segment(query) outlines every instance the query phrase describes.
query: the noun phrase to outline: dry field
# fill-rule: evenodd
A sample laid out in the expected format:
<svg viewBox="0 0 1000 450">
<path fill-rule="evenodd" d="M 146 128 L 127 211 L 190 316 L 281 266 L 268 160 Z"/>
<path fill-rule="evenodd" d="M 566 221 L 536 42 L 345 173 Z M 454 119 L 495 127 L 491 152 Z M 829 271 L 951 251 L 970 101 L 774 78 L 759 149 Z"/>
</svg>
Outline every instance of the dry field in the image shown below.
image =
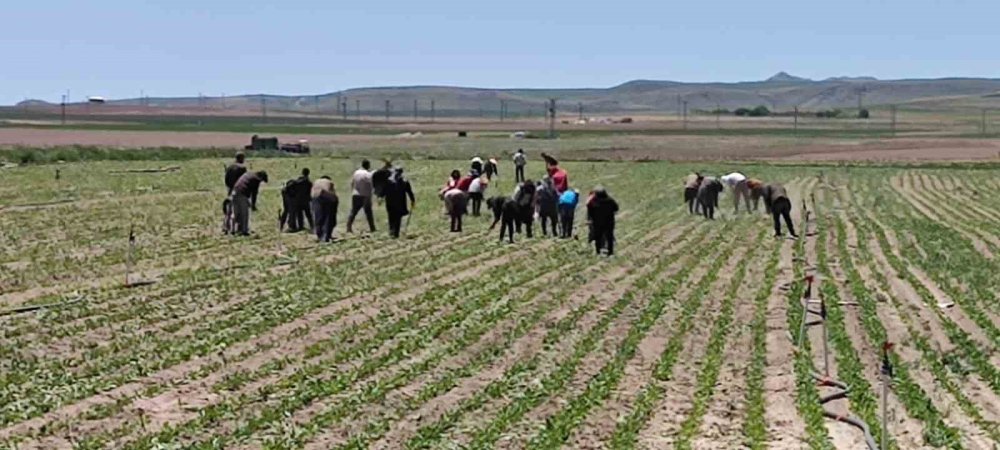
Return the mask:
<svg viewBox="0 0 1000 450">
<path fill-rule="evenodd" d="M 616 134 L 572 136 L 556 140 L 534 139 L 511 140 L 505 133 L 494 131 L 473 131 L 468 138 L 457 138 L 453 132 L 427 130 L 416 136 L 348 134 L 274 134 L 283 142 L 292 142 L 306 137 L 314 150 L 322 154 L 345 155 L 349 156 L 403 152 L 408 154 L 449 158 L 476 155 L 506 155 L 521 147 L 533 155 L 545 151 L 573 159 L 621 160 L 667 160 L 762 159 L 822 161 L 962 161 L 997 160 L 1000 156 L 1000 140 L 990 139 L 915 136 L 894 138 L 761 136 L 753 135 L 690 135 Z M 240 149 L 249 142 L 249 133 L 46 129 L 0 127 L 0 147 L 62 147 L 75 145 L 120 148 L 217 148 Z"/>
<path fill-rule="evenodd" d="M 343 234 L 347 202 L 341 202 L 336 244 L 318 245 L 306 234 L 278 234 L 274 222 L 280 202 L 277 187 L 305 166 L 333 177 L 344 200 L 351 162 L 326 158 L 252 160 L 253 169 L 267 169 L 274 181 L 263 193 L 252 239 L 220 236 L 221 160 L 179 161 L 180 171 L 150 174 L 118 172 L 158 165 L 141 162 L 62 163 L 60 181 L 46 165 L 5 168 L 0 193 L 0 448 L 316 448 L 529 448 L 864 449 L 860 431 L 824 417 L 819 398 L 832 392 L 810 374 L 824 369 L 824 347 L 829 349 L 829 376 L 851 385 L 847 396 L 825 404 L 835 414 L 850 414 L 867 423 L 876 439 L 886 435 L 891 448 L 994 448 L 1000 441 L 999 319 L 1000 201 L 988 194 L 1000 188 L 993 171 L 976 169 L 800 166 L 568 162 L 571 182 L 582 190 L 603 183 L 620 203 L 617 256 L 601 259 L 581 240 L 518 236 L 516 245 L 498 244 L 486 218 L 468 218 L 464 234 L 449 234 L 435 192 L 447 172 L 464 161 L 408 161 L 405 167 L 417 189 L 417 209 L 402 240 L 386 238 L 384 211 L 375 208 L 380 231 L 373 236 Z M 788 186 L 802 240 L 775 240 L 765 214 L 733 213 L 728 192 L 715 222 L 689 215 L 680 203 L 680 178 L 696 168 L 710 174 L 735 169 Z M 889 424 L 882 429 L 879 374 L 883 341 L 896 344 L 887 354 L 895 370 L 888 397 Z M 804 304 L 815 309 L 821 300 L 827 306 L 827 337 L 816 327 L 799 332 Z M 122 287 L 131 226 L 137 233 L 134 279 L 156 281 L 148 286 Z M 509 165 L 490 194 L 510 192 Z M 804 277 L 817 279 L 808 299 Z M 16 313 L 29 305 L 56 306 Z"/>
</svg>

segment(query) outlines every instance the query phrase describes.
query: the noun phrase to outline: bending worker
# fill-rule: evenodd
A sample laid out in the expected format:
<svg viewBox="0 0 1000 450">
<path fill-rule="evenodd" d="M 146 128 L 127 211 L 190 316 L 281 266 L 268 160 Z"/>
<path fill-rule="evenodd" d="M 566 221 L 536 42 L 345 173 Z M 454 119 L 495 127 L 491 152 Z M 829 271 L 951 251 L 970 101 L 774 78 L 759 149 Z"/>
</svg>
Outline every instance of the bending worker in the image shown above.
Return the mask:
<svg viewBox="0 0 1000 450">
<path fill-rule="evenodd" d="M 780 219 L 783 217 L 792 238 L 798 238 L 790 215 L 792 207 L 791 202 L 783 185 L 776 183 L 767 184 L 763 189 L 763 197 L 766 210 L 772 215 L 774 224 L 775 233 L 775 237 L 781 237 L 782 235 Z"/>
<path fill-rule="evenodd" d="M 742 198 L 745 203 L 747 212 L 751 212 L 751 206 L 750 191 L 747 182 L 747 177 L 743 174 L 739 172 L 733 172 L 720 178 L 723 184 L 730 187 L 734 200 L 735 212 L 738 213 L 739 209 L 740 199 Z"/>
</svg>

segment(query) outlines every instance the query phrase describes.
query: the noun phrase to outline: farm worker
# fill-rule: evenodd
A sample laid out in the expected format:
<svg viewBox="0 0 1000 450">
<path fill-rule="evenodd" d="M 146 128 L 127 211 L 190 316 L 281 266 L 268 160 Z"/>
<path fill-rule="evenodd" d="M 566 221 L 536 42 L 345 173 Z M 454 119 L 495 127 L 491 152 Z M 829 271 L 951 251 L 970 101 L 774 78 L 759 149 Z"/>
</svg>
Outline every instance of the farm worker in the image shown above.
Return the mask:
<svg viewBox="0 0 1000 450">
<path fill-rule="evenodd" d="M 515 167 L 515 182 L 518 183 L 525 181 L 524 171 L 526 164 L 526 156 L 523 149 L 518 149 L 516 153 L 513 156 L 513 160 Z"/>
<path fill-rule="evenodd" d="M 478 156 L 474 156 L 471 161 L 471 172 L 476 176 L 483 173 L 483 160 Z"/>
<path fill-rule="evenodd" d="M 472 180 L 469 189 L 469 198 L 472 203 L 472 215 L 476 217 L 480 216 L 481 205 L 484 198 L 485 191 L 488 189 L 489 179 L 488 177 L 478 177 Z"/>
<path fill-rule="evenodd" d="M 703 214 L 705 218 L 714 219 L 714 214 L 715 210 L 718 206 L 718 198 L 723 189 L 722 183 L 714 177 L 704 177 L 699 187 L 697 194 L 697 198 Z"/>
<path fill-rule="evenodd" d="M 347 223 L 347 232 L 352 234 L 354 221 L 359 211 L 363 210 L 371 233 L 376 231 L 372 206 L 373 185 L 372 178 L 372 174 L 370 170 L 370 163 L 367 159 L 363 159 L 361 163 L 361 167 L 354 172 L 351 179 L 352 199 L 352 204 Z"/>
<path fill-rule="evenodd" d="M 470 173 L 464 177 L 461 177 L 456 184 L 455 188 L 460 190 L 464 192 L 468 192 L 474 179 L 480 178 L 480 173 L 470 169 Z"/>
<path fill-rule="evenodd" d="M 307 220 L 311 230 L 314 226 L 310 203 L 310 193 L 313 183 L 309 178 L 310 172 L 308 168 L 304 168 L 301 173 L 302 175 L 298 178 L 288 181 L 281 191 L 282 195 L 283 205 L 282 212 L 279 219 L 280 228 L 283 229 L 285 224 L 288 224 L 290 232 L 296 232 L 301 231 L 304 227 Z"/>
<path fill-rule="evenodd" d="M 753 204 L 753 211 L 757 211 L 761 197 L 763 196 L 763 191 L 764 185 L 762 181 L 754 178 L 747 179 L 747 186 L 750 192 L 750 198 Z"/>
<path fill-rule="evenodd" d="M 615 221 L 615 216 L 619 209 L 617 202 L 608 194 L 604 187 L 598 185 L 594 190 L 594 196 L 592 201 L 588 204 L 587 209 L 588 221 L 592 226 L 595 244 L 595 248 L 598 255 L 601 255 L 602 249 L 606 250 L 607 257 L 614 255 L 614 247 L 615 239 L 614 235 Z"/>
<path fill-rule="evenodd" d="M 537 184 L 535 200 L 537 213 L 540 219 L 543 235 L 548 236 L 548 223 L 551 223 L 552 237 L 558 237 L 558 202 L 560 194 L 556 192 L 551 178 L 546 176 Z"/>
<path fill-rule="evenodd" d="M 447 191 L 443 194 L 443 198 L 446 210 L 451 222 L 450 229 L 451 232 L 462 232 L 462 216 L 466 214 L 468 197 L 469 194 L 457 188 L 454 188 Z"/>
<path fill-rule="evenodd" d="M 387 163 L 385 178 L 382 189 L 380 191 L 385 201 L 390 231 L 390 235 L 394 238 L 398 238 L 400 235 L 403 217 L 407 216 L 415 205 L 415 198 L 410 184 L 404 175 L 404 171 L 402 167 L 392 167 L 391 163 Z M 407 197 L 410 202 L 410 208 L 407 207 Z"/>
<path fill-rule="evenodd" d="M 564 192 L 568 189 L 568 175 L 566 171 L 558 166 L 558 162 L 555 158 L 542 152 L 541 156 L 546 160 L 546 171 L 551 178 L 557 192 L 560 194 Z"/>
<path fill-rule="evenodd" d="M 558 204 L 559 216 L 559 220 L 561 227 L 561 237 L 565 239 L 572 237 L 573 225 L 576 207 L 578 203 L 579 193 L 576 189 L 569 189 L 560 196 Z"/>
<path fill-rule="evenodd" d="M 235 183 L 233 189 L 233 208 L 237 230 L 238 234 L 246 236 L 250 233 L 249 226 L 250 210 L 256 211 L 256 204 L 260 184 L 268 182 L 268 174 L 264 171 L 257 172 L 248 172 L 242 175 Z"/>
<path fill-rule="evenodd" d="M 698 210 L 698 205 L 696 201 L 697 193 L 703 177 L 700 173 L 696 172 L 688 175 L 685 179 L 684 199 L 687 204 L 689 210 L 689 214 L 695 214 Z"/>
<path fill-rule="evenodd" d="M 516 204 L 518 212 L 518 217 L 515 223 L 517 232 L 520 233 L 524 224 L 526 231 L 526 235 L 529 239 L 533 237 L 533 226 L 535 207 L 536 186 L 532 180 L 526 180 L 518 186 L 515 193 L 512 197 Z"/>
<path fill-rule="evenodd" d="M 730 187 L 733 194 L 734 200 L 735 212 L 738 213 L 739 209 L 740 199 L 742 198 L 746 205 L 747 212 L 751 211 L 750 191 L 747 182 L 747 177 L 741 173 L 737 172 L 733 172 L 720 178 L 723 184 Z"/>
<path fill-rule="evenodd" d="M 449 177 L 446 181 L 446 183 L 444 187 L 444 191 L 451 190 L 449 189 L 457 188 L 459 181 L 461 178 L 461 174 L 460 170 L 456 169 L 451 172 Z"/>
<path fill-rule="evenodd" d="M 330 242 L 331 240 L 333 231 L 336 225 L 336 217 L 339 204 L 339 199 L 336 194 L 334 184 L 329 176 L 324 175 L 313 183 L 310 192 L 310 196 L 312 204 L 312 208 L 315 218 L 315 225 L 314 229 L 318 240 L 321 242 Z"/>
<path fill-rule="evenodd" d="M 227 196 L 230 196 L 236 183 L 242 175 L 246 173 L 247 169 L 245 165 L 245 154 L 242 152 L 237 152 L 235 156 L 235 162 L 226 167 L 225 171 L 224 180 L 227 190 Z"/>
<path fill-rule="evenodd" d="M 499 176 L 498 169 L 498 161 L 494 158 L 490 158 L 486 163 L 484 167 L 484 171 L 487 178 L 487 180 L 491 181 L 493 176 Z"/>
<path fill-rule="evenodd" d="M 792 207 L 791 202 L 783 185 L 776 183 L 772 183 L 763 187 L 762 194 L 766 211 L 772 214 L 775 232 L 775 237 L 781 237 L 782 235 L 780 219 L 783 218 L 789 230 L 789 235 L 793 238 L 798 238 L 790 215 Z"/>
</svg>

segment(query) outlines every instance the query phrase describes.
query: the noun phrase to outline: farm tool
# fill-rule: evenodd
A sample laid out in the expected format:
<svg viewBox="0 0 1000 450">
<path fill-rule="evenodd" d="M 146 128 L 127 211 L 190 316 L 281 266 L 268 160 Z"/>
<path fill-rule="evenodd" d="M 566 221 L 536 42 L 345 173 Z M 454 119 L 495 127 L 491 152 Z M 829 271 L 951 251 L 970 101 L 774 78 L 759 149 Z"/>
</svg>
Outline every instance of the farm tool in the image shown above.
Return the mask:
<svg viewBox="0 0 1000 450">
<path fill-rule="evenodd" d="M 802 301 L 803 313 L 797 347 L 802 348 L 803 340 L 808 338 L 807 329 L 814 326 L 820 326 L 822 330 L 823 356 L 824 365 L 822 374 L 812 370 L 811 375 L 816 382 L 818 386 L 833 388 L 832 392 L 820 398 L 820 403 L 824 405 L 833 401 L 847 398 L 850 388 L 847 384 L 830 376 L 829 369 L 829 336 L 826 324 L 827 312 L 825 300 L 821 297 L 817 300 L 812 299 L 812 292 L 814 275 L 809 275 L 805 278 L 807 285 Z M 879 450 L 879 446 L 876 442 L 867 424 L 855 416 L 832 411 L 824 407 L 823 414 L 827 418 L 854 426 L 862 431 L 868 450 Z M 887 396 L 884 383 L 883 388 L 883 422 L 885 422 L 885 400 Z M 884 447 L 887 435 L 883 432 L 883 445 Z M 814 304 L 818 304 L 819 310 L 810 308 Z M 883 360 L 883 371 L 887 361 Z M 810 320 L 810 315 L 815 316 L 815 319 Z"/>
</svg>

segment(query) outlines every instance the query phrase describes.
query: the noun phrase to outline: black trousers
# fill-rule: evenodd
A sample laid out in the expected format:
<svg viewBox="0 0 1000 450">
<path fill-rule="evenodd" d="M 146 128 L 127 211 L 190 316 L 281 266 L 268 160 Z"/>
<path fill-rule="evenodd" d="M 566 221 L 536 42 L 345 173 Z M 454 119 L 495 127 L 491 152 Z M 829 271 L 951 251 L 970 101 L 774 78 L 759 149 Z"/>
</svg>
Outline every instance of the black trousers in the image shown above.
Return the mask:
<svg viewBox="0 0 1000 450">
<path fill-rule="evenodd" d="M 783 218 L 791 236 L 797 236 L 794 227 L 790 214 L 792 206 L 790 200 L 786 198 L 779 198 L 772 203 L 771 207 L 771 211 L 773 219 L 775 232 L 775 236 L 782 236 L 781 223 L 781 219 Z"/>
<path fill-rule="evenodd" d="M 451 215 L 450 218 L 451 225 L 450 230 L 452 232 L 462 232 L 462 215 Z"/>
<path fill-rule="evenodd" d="M 606 249 L 607 253 L 609 256 L 614 254 L 614 245 L 615 241 L 614 234 L 614 223 L 599 226 L 595 224 L 594 229 L 594 238 L 596 253 L 599 255 L 602 249 Z"/>
<path fill-rule="evenodd" d="M 400 235 L 402 220 L 404 216 L 400 214 L 396 213 L 388 213 L 388 219 L 390 236 L 397 239 Z"/>
<path fill-rule="evenodd" d="M 561 207 L 559 209 L 559 218 L 562 238 L 568 238 L 572 237 L 574 217 L 575 215 L 575 208 L 569 207 Z"/>
<path fill-rule="evenodd" d="M 556 211 L 550 211 L 552 212 L 543 213 L 539 215 L 541 223 L 541 227 L 543 232 L 543 235 L 548 236 L 548 229 L 550 223 L 553 238 L 554 237 L 558 236 L 557 227 L 558 229 L 558 215 Z"/>
<path fill-rule="evenodd" d="M 516 166 L 515 169 L 515 181 L 517 182 L 521 182 L 525 181 L 524 168 L 524 166 Z"/>
<path fill-rule="evenodd" d="M 470 193 L 469 196 L 472 202 L 472 215 L 477 217 L 480 216 L 483 197 L 483 193 Z"/>
<path fill-rule="evenodd" d="M 359 211 L 363 210 L 371 232 L 375 232 L 376 231 L 371 199 L 372 198 L 358 195 L 352 195 L 352 204 L 347 223 L 347 232 L 353 232 L 353 223 Z"/>
<path fill-rule="evenodd" d="M 684 194 L 684 198 L 689 210 L 689 214 L 694 214 L 696 210 L 696 206 L 697 188 L 685 188 Z"/>
<path fill-rule="evenodd" d="M 312 200 L 312 210 L 315 217 L 314 228 L 318 240 L 322 242 L 329 242 L 332 237 L 332 233 L 336 225 L 337 206 L 337 202 L 320 197 Z"/>
</svg>

